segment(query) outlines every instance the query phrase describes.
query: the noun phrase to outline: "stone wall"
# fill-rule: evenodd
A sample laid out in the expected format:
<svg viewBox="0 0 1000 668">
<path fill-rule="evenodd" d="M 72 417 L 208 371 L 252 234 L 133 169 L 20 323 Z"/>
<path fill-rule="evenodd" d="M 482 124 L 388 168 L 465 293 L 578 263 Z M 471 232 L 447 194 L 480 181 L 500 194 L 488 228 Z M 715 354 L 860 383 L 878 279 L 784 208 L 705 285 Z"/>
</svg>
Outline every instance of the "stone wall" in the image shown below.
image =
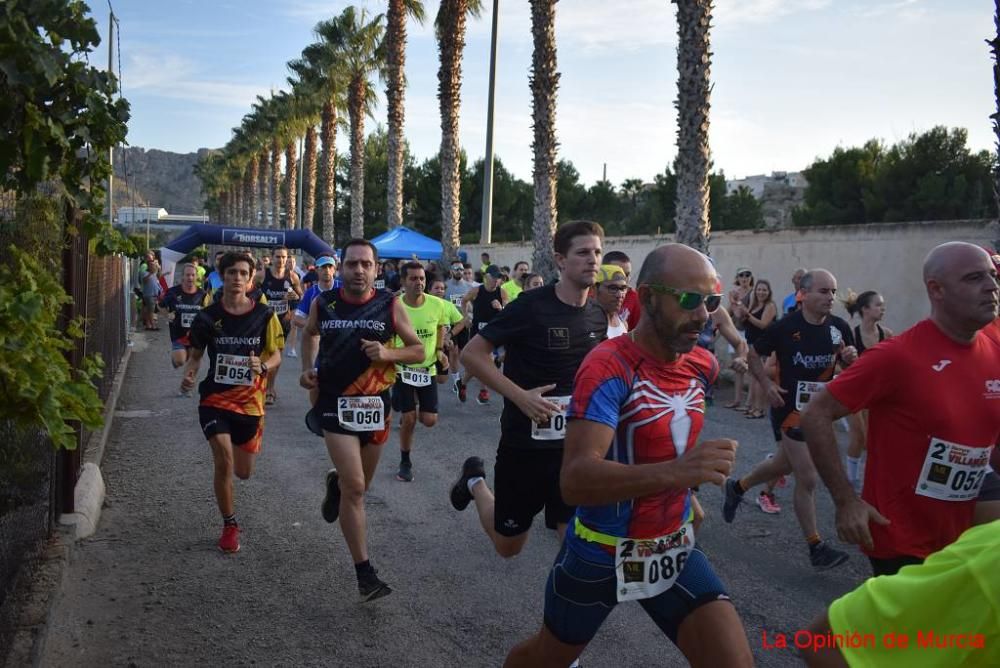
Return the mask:
<svg viewBox="0 0 1000 668">
<path fill-rule="evenodd" d="M 1000 228 L 996 221 L 963 221 L 869 224 L 848 226 L 717 232 L 712 235 L 711 252 L 726 286 L 731 285 L 737 267 L 747 266 L 753 269 L 756 277 L 770 280 L 779 299 L 791 292 L 791 275 L 796 267 L 826 268 L 837 276 L 841 293 L 846 294 L 847 287 L 857 292 L 872 289 L 879 291 L 887 301 L 886 324 L 898 333 L 928 315 L 928 307 L 921 275 L 923 258 L 932 247 L 947 241 L 960 240 L 994 247 L 1000 239 Z M 673 240 L 672 235 L 616 237 L 605 239 L 604 250 L 623 250 L 633 261 L 633 282 L 646 255 L 657 246 Z M 478 270 L 479 254 L 485 250 L 496 264 L 512 266 L 518 260 L 531 260 L 531 242 L 462 246 Z M 834 312 L 846 318 L 846 313 L 839 304 Z"/>
</svg>

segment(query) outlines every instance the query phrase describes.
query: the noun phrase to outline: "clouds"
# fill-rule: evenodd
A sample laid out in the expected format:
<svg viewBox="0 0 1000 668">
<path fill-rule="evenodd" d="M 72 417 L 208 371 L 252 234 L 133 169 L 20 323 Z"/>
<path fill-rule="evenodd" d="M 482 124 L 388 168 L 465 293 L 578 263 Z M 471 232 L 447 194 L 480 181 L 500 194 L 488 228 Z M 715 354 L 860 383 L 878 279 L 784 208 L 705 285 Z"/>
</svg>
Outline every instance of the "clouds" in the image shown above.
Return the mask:
<svg viewBox="0 0 1000 668">
<path fill-rule="evenodd" d="M 204 73 L 196 62 L 174 53 L 153 49 L 136 49 L 127 54 L 124 73 L 127 86 L 126 94 L 131 97 L 138 93 L 143 96 L 190 102 L 202 105 L 248 111 L 257 94 L 265 95 L 269 92 L 265 86 L 215 77 Z M 242 114 L 233 117 L 241 118 Z"/>
</svg>

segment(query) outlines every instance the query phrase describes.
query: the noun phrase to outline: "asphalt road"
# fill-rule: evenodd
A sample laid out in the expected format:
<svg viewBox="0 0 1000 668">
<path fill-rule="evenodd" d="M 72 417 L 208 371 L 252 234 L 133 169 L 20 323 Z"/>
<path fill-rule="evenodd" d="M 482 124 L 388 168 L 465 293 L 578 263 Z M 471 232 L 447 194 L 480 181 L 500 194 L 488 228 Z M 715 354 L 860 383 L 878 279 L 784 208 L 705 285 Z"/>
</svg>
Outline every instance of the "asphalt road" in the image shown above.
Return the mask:
<svg viewBox="0 0 1000 668">
<path fill-rule="evenodd" d="M 267 414 L 264 446 L 252 479 L 236 482 L 237 513 L 243 530 L 241 552 L 226 556 L 216 549 L 221 523 L 213 497 L 211 457 L 197 421 L 196 400 L 175 397 L 180 375 L 169 366 L 167 332 L 138 334 L 102 469 L 109 492 L 97 534 L 78 545 L 53 612 L 41 666 L 265 665 L 326 666 L 498 666 L 511 646 L 541 626 L 543 586 L 559 539 L 538 521 L 523 553 L 510 561 L 498 557 L 482 533 L 473 507 L 459 514 L 449 506 L 448 490 L 466 456 L 481 455 L 493 469 L 501 402 L 462 404 L 442 385 L 440 423 L 432 431 L 418 426 L 412 484 L 395 481 L 399 437 L 395 432 L 386 447 L 367 502 L 370 548 L 374 565 L 395 590 L 391 597 L 360 604 L 351 561 L 338 526 L 325 523 L 319 513 L 329 461 L 321 440 L 304 429 L 305 392 L 297 387 L 298 360 L 287 360 L 279 376 L 280 400 Z M 852 560 L 830 573 L 813 573 L 791 506 L 791 487 L 778 491 L 782 514 L 767 516 L 745 503 L 732 526 L 722 523 L 720 490 L 710 485 L 699 495 L 709 514 L 698 539 L 733 596 L 759 666 L 802 665 L 793 650 L 765 650 L 761 633 L 794 632 L 867 575 L 866 562 L 852 547 Z M 585 666 L 684 665 L 683 657 L 634 603 L 617 608 L 581 658 Z M 741 474 L 771 451 L 773 442 L 767 420 L 747 420 L 732 411 L 713 406 L 708 413 L 704 437 L 734 437 L 740 442 L 737 471 Z M 832 535 L 832 506 L 824 489 L 818 494 L 821 532 Z"/>
</svg>

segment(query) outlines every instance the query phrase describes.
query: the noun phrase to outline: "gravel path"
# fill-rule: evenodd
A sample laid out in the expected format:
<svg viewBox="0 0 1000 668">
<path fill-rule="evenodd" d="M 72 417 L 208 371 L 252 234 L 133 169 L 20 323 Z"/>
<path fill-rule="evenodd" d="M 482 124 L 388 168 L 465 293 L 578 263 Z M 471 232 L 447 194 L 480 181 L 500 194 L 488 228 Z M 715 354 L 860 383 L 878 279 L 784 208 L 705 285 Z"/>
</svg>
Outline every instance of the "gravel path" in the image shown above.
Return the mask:
<svg viewBox="0 0 1000 668">
<path fill-rule="evenodd" d="M 305 393 L 297 387 L 298 359 L 287 360 L 279 378 L 280 400 L 268 413 L 263 451 L 250 481 L 236 481 L 237 512 L 243 529 L 241 552 L 223 556 L 215 546 L 221 526 L 211 487 L 211 458 L 197 422 L 195 400 L 175 397 L 180 374 L 170 368 L 165 332 L 137 341 L 102 468 L 109 492 L 97 534 L 78 545 L 51 618 L 42 666 L 282 665 L 307 666 L 498 666 L 511 645 L 534 632 L 541 623 L 543 584 L 558 546 L 557 537 L 537 522 L 524 553 L 507 562 L 494 554 L 472 508 L 457 514 L 448 503 L 448 489 L 465 457 L 477 453 L 492 466 L 498 434 L 499 400 L 485 406 L 462 404 L 442 385 L 440 423 L 431 431 L 418 426 L 412 484 L 396 482 L 398 436 L 394 434 L 387 445 L 367 503 L 372 560 L 395 593 L 373 603 L 359 604 L 352 564 L 338 527 L 324 523 L 319 512 L 328 460 L 323 443 L 303 427 Z M 764 650 L 760 634 L 797 631 L 833 599 L 866 577 L 867 565 L 855 550 L 849 564 L 826 574 L 812 573 L 791 507 L 791 487 L 778 491 L 783 513 L 768 517 L 746 503 L 732 526 L 721 522 L 719 489 L 713 487 L 700 493 L 709 516 L 698 538 L 736 601 L 759 666 L 801 665 L 793 650 Z M 581 659 L 586 666 L 641 665 L 684 665 L 682 656 L 635 604 L 617 608 Z M 710 408 L 704 437 L 729 436 L 741 441 L 737 472 L 743 473 L 773 448 L 767 420 L 747 420 L 721 407 Z M 832 534 L 832 507 L 825 491 L 819 493 L 821 531 Z"/>
</svg>

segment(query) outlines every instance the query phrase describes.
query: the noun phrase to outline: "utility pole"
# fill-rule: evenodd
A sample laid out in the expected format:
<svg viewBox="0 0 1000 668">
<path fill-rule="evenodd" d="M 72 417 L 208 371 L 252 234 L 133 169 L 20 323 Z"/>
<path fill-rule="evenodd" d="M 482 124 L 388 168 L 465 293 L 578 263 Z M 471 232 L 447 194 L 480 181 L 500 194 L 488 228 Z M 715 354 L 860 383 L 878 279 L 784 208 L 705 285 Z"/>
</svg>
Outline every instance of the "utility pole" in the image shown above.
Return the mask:
<svg viewBox="0 0 1000 668">
<path fill-rule="evenodd" d="M 484 175 L 481 226 L 481 244 L 490 244 L 492 232 L 492 214 L 494 158 L 493 137 L 496 76 L 499 0 L 493 0 L 493 9 L 488 100 L 486 153 L 484 160 Z"/>
<path fill-rule="evenodd" d="M 109 165 L 111 169 L 108 178 L 108 220 L 109 226 L 113 226 L 114 186 L 114 147 L 109 148 Z M 115 17 L 113 11 L 109 11 L 108 55 L 108 70 L 109 74 L 113 74 L 113 61 L 114 31 Z M 148 232 L 147 234 L 147 248 L 148 246 Z"/>
</svg>

